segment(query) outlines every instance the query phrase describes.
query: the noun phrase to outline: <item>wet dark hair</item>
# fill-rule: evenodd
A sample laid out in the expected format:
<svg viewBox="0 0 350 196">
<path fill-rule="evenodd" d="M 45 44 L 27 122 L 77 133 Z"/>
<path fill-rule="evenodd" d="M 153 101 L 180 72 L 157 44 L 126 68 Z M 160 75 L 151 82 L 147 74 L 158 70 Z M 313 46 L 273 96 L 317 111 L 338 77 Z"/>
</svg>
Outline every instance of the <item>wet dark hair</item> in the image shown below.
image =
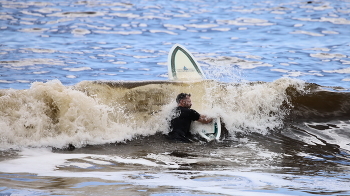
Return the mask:
<svg viewBox="0 0 350 196">
<path fill-rule="evenodd" d="M 176 98 L 176 102 L 179 103 L 180 103 L 181 100 L 186 99 L 187 96 L 191 97 L 191 94 L 184 93 L 180 93 Z"/>
</svg>

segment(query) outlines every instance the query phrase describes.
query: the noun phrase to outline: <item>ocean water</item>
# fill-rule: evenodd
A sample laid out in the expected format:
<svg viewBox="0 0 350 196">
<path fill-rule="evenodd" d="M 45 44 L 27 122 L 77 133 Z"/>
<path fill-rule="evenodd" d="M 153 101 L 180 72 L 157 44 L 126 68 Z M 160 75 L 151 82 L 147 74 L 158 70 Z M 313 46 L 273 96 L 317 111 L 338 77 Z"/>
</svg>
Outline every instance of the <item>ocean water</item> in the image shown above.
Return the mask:
<svg viewBox="0 0 350 196">
<path fill-rule="evenodd" d="M 346 0 L 318 1 L 257 0 L 237 1 L 180 0 L 80 1 L 11 1 L 1 0 L 0 6 L 0 195 L 202 195 L 350 195 L 350 59 L 350 2 Z M 221 117 L 224 135 L 219 142 L 172 143 L 163 136 L 169 132 L 167 118 L 174 105 L 176 95 L 182 92 L 192 93 L 193 109 L 212 117 Z M 178 42 L 192 52 L 209 79 L 199 82 L 177 82 L 168 80 L 167 59 L 170 48 Z M 195 125 L 193 131 L 198 131 Z"/>
</svg>

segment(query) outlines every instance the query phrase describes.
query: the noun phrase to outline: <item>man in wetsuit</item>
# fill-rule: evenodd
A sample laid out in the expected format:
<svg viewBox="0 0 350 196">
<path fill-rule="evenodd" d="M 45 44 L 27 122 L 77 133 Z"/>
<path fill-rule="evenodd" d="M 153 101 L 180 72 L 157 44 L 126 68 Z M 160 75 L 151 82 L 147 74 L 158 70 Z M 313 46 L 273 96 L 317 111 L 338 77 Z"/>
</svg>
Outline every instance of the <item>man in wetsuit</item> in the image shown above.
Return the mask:
<svg viewBox="0 0 350 196">
<path fill-rule="evenodd" d="M 171 130 L 169 134 L 168 135 L 171 140 L 186 142 L 192 142 L 191 137 L 192 139 L 192 136 L 190 132 L 190 128 L 192 121 L 198 121 L 205 124 L 212 122 L 213 118 L 209 118 L 204 115 L 200 115 L 199 113 L 192 109 L 190 109 L 192 105 L 191 100 L 191 94 L 181 93 L 177 96 L 176 101 L 178 105 L 172 112 L 170 128 Z"/>
</svg>

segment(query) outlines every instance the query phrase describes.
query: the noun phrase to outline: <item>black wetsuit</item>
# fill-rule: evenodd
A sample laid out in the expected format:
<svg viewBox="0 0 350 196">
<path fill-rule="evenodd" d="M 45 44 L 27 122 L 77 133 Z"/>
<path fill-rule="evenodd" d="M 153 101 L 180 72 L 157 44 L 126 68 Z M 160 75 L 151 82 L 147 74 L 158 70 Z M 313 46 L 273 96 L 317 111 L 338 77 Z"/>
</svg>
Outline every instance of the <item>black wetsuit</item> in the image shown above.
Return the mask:
<svg viewBox="0 0 350 196">
<path fill-rule="evenodd" d="M 189 108 L 178 106 L 173 110 L 171 120 L 171 131 L 168 135 L 171 140 L 186 142 L 191 142 L 190 138 L 192 137 L 191 133 L 190 132 L 190 128 L 192 121 L 196 121 L 200 118 L 200 114 L 194 110 Z"/>
</svg>

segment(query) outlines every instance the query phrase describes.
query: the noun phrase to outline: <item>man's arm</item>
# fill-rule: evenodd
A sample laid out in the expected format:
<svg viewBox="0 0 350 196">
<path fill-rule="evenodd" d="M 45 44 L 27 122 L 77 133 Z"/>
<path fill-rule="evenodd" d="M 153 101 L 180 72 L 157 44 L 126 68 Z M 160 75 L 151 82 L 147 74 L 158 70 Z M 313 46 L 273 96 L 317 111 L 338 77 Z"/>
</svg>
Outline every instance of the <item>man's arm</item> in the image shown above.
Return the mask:
<svg viewBox="0 0 350 196">
<path fill-rule="evenodd" d="M 212 122 L 213 120 L 213 118 L 210 118 L 204 115 L 200 115 L 200 119 L 199 117 L 198 122 L 200 122 L 204 124 L 207 124 Z"/>
</svg>

